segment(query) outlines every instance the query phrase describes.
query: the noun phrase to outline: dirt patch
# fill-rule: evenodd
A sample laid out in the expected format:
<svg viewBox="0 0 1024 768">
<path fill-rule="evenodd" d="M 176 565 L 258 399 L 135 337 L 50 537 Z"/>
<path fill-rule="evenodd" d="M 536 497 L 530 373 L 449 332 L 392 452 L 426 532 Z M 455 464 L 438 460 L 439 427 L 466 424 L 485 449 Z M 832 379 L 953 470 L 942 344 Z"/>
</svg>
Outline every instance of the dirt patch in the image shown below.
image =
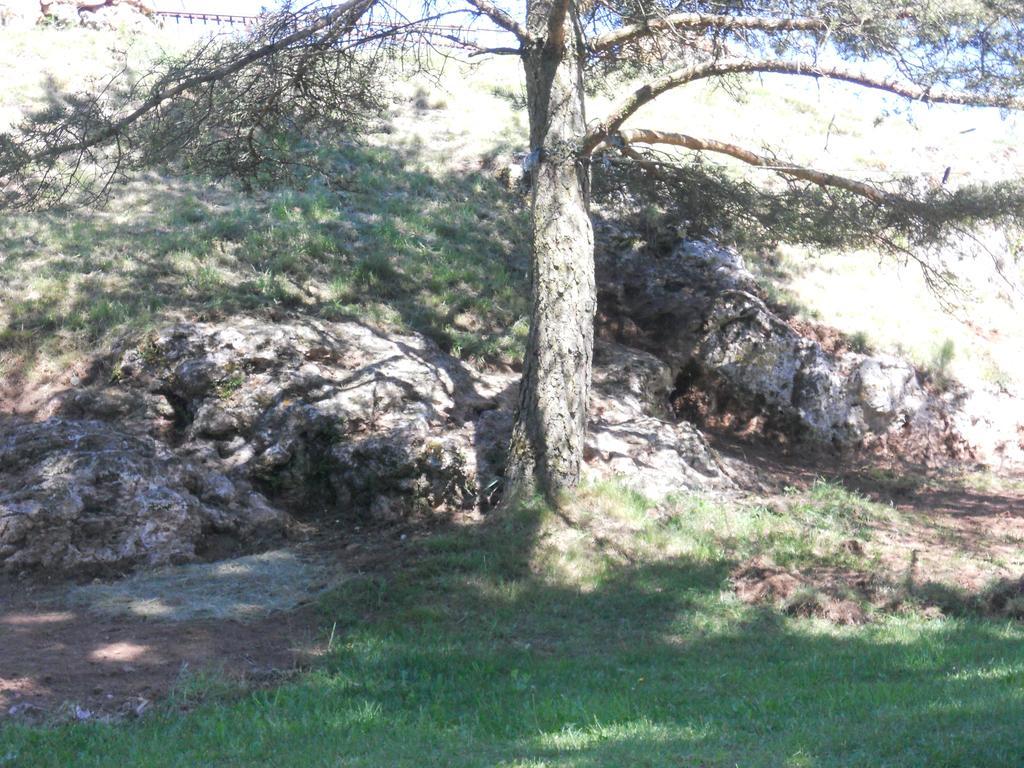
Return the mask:
<svg viewBox="0 0 1024 768">
<path fill-rule="evenodd" d="M 999 489 L 979 490 L 947 479 L 919 476 L 916 481 L 893 485 L 889 476 L 879 476 L 876 469 L 857 476 L 848 466 L 845 473 L 832 478 L 898 510 L 898 514 L 864 517 L 862 537 L 842 542 L 841 549 L 854 558 L 870 558 L 870 573 L 856 568 L 812 567 L 796 570 L 782 567 L 764 558 L 755 558 L 739 566 L 731 576 L 736 595 L 747 604 L 769 605 L 789 615 L 820 617 L 839 624 L 860 623 L 875 614 L 913 612 L 932 618 L 951 616 L 1024 620 L 1024 495 L 1015 483 Z M 773 482 L 805 487 L 811 473 L 805 465 L 774 476 Z M 786 510 L 787 496 L 765 496 L 765 505 Z"/>
<path fill-rule="evenodd" d="M 82 357 L 70 363 L 59 366 L 50 361 L 40 361 L 30 375 L 18 367 L 16 358 L 11 371 L 0 379 L 0 415 L 19 416 L 25 418 L 39 418 L 51 411 L 60 398 L 70 388 L 84 386 L 94 383 L 108 373 L 109 362 L 102 356 L 93 358 Z"/>
<path fill-rule="evenodd" d="M 315 614 L 308 609 L 279 614 L 248 622 L 234 620 L 154 621 L 122 616 L 105 616 L 78 609 L 54 611 L 29 599 L 12 600 L 6 594 L 0 616 L 0 721 L 12 716 L 33 721 L 69 719 L 85 720 L 141 715 L 155 702 L 165 698 L 193 672 L 210 672 L 233 680 L 259 684 L 278 681 L 310 663 L 324 649 Z"/>
<path fill-rule="evenodd" d="M 731 394 L 729 387 L 724 385 L 715 375 L 703 372 L 692 360 L 677 375 L 670 397 L 670 407 L 676 418 L 693 423 L 702 430 L 738 441 L 759 443 L 781 449 L 801 446 L 800 440 L 803 431 L 800 427 L 759 406 L 744 404 Z"/>
<path fill-rule="evenodd" d="M 731 580 L 738 597 L 746 604 L 769 604 L 792 616 L 813 617 L 822 618 L 837 624 L 861 624 L 869 620 L 864 606 L 875 593 L 869 576 L 852 570 L 837 568 L 815 568 L 803 573 L 782 568 L 764 558 L 756 558 L 734 570 Z"/>
<path fill-rule="evenodd" d="M 829 355 L 838 356 L 848 352 L 864 353 L 868 351 L 865 343 L 833 327 L 792 316 L 787 317 L 787 312 L 774 305 L 769 305 L 784 318 L 787 325 L 800 335 L 815 340 Z"/>
<path fill-rule="evenodd" d="M 136 717 L 198 676 L 208 676 L 249 687 L 276 684 L 316 662 L 327 644 L 321 617 L 310 603 L 327 586 L 336 585 L 348 575 L 400 562 L 409 544 L 431 534 L 432 528 L 427 525 L 358 526 L 342 531 L 326 529 L 311 531 L 301 547 L 214 563 L 198 564 L 139 573 L 124 580 L 76 585 L 58 581 L 0 579 L 0 722 L 13 716 L 27 723 Z"/>
<path fill-rule="evenodd" d="M 1017 579 L 1004 579 L 991 586 L 982 596 L 981 606 L 986 614 L 990 616 L 1011 618 L 1024 621 L 1024 576 Z"/>
</svg>

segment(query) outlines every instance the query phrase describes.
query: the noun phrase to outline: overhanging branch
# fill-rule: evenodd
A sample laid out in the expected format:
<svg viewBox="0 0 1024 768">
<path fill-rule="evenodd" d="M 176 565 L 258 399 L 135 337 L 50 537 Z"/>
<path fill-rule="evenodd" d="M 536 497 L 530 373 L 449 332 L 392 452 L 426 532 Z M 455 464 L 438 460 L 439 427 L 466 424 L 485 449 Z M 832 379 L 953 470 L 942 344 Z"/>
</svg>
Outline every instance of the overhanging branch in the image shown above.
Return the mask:
<svg viewBox="0 0 1024 768">
<path fill-rule="evenodd" d="M 911 100 L 933 103 L 967 106 L 1024 109 L 1024 102 L 1013 98 L 957 92 L 939 88 L 926 87 L 884 78 L 877 78 L 855 70 L 778 60 L 724 59 L 678 69 L 640 87 L 614 109 L 605 120 L 588 131 L 581 144 L 582 155 L 586 156 L 611 135 L 617 132 L 624 122 L 644 105 L 671 89 L 709 77 L 745 73 L 770 73 L 831 79 L 886 92 Z"/>
<path fill-rule="evenodd" d="M 104 144 L 120 135 L 124 130 L 177 96 L 231 76 L 256 62 L 274 55 L 335 25 L 340 25 L 343 31 L 354 25 L 355 21 L 373 5 L 376 0 L 350 0 L 334 7 L 319 20 L 288 35 L 258 48 L 225 65 L 197 75 L 183 79 L 171 87 L 153 93 L 131 112 L 100 130 L 73 141 L 54 145 L 33 156 L 33 161 L 45 161 L 65 154 L 84 151 Z"/>
<path fill-rule="evenodd" d="M 864 197 L 877 204 L 885 203 L 890 197 L 889 193 L 872 185 L 837 175 L 808 168 L 789 163 L 781 163 L 771 158 L 760 155 L 735 145 L 711 139 L 702 139 L 684 134 L 644 129 L 621 130 L 617 135 L 625 145 L 640 143 L 645 144 L 662 144 L 682 147 L 687 149 L 725 154 L 748 164 L 772 170 L 781 175 L 808 181 L 823 187 L 837 187 Z"/>
<path fill-rule="evenodd" d="M 516 36 L 520 43 L 525 44 L 531 39 L 527 31 L 506 12 L 493 4 L 487 0 L 467 0 L 467 2 L 481 13 L 485 15 L 500 27 Z"/>
<path fill-rule="evenodd" d="M 602 52 L 633 40 L 663 31 L 716 29 L 729 30 L 749 30 L 771 32 L 794 31 L 828 31 L 828 21 L 821 19 L 804 17 L 778 18 L 759 16 L 737 16 L 717 14 L 685 13 L 678 13 L 665 16 L 648 19 L 641 22 L 627 25 L 601 35 L 590 42 L 589 47 L 592 52 Z"/>
</svg>

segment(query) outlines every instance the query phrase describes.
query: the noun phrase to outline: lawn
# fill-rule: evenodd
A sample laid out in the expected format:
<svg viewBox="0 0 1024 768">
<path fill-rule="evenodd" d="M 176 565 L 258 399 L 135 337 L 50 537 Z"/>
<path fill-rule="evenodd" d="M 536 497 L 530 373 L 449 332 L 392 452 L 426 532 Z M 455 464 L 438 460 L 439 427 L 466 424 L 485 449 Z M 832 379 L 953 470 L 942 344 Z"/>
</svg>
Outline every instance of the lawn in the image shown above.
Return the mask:
<svg viewBox="0 0 1024 768">
<path fill-rule="evenodd" d="M 480 524 L 447 528 L 416 540 L 396 567 L 349 582 L 322 601 L 324 631 L 335 633 L 332 648 L 316 669 L 279 688 L 244 692 L 211 681 L 186 680 L 175 699 L 138 723 L 69 725 L 47 728 L 9 727 L 0 733 L 0 766 L 24 766 L 782 766 L 1010 766 L 1024 761 L 1024 736 L 1019 727 L 1024 704 L 1024 627 L 1012 621 L 959 617 L 930 618 L 912 605 L 896 613 L 873 612 L 867 625 L 840 626 L 738 601 L 728 578 L 738 561 L 759 553 L 798 567 L 826 562 L 872 569 L 872 526 L 910 524 L 892 510 L 821 482 L 792 500 L 790 516 L 755 504 L 685 498 L 659 506 L 612 486 L 589 489 L 558 514 L 537 505 L 496 513 Z M 850 555 L 839 544 L 853 532 L 870 544 L 864 557 Z"/>
</svg>

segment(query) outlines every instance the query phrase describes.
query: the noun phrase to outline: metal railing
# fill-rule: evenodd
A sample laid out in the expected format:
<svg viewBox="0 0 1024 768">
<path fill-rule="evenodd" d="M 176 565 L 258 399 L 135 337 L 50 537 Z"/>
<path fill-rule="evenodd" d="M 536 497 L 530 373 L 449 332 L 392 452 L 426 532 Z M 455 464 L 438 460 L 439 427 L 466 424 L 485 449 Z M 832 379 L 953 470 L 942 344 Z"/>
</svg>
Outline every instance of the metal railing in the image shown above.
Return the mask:
<svg viewBox="0 0 1024 768">
<path fill-rule="evenodd" d="M 509 36 L 504 30 L 437 23 L 436 20 L 406 26 L 372 21 L 358 21 L 349 34 L 376 34 L 392 32 L 394 37 L 401 38 L 416 35 L 429 39 L 432 46 L 448 49 L 462 49 L 469 50 L 492 41 L 500 45 L 500 38 Z M 164 10 L 152 12 L 155 17 L 179 25 L 211 25 L 247 28 L 258 23 L 262 17 L 254 15 L 233 14 L 193 11 L 176 11 Z M 468 40 L 476 41 L 477 46 L 472 45 Z"/>
<path fill-rule="evenodd" d="M 249 26 L 258 20 L 258 16 L 253 16 L 234 14 L 176 11 L 154 11 L 153 13 L 156 17 L 166 20 L 173 20 L 177 24 L 187 23 L 191 25 L 198 24 L 233 25 Z"/>
</svg>

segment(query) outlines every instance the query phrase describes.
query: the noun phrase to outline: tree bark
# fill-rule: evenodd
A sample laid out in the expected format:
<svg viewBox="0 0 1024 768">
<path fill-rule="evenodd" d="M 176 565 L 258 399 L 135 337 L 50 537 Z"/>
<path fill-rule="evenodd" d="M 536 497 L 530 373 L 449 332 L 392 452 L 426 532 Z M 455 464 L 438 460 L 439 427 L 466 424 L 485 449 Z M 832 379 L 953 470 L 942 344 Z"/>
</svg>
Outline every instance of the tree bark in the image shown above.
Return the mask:
<svg viewBox="0 0 1024 768">
<path fill-rule="evenodd" d="M 560 491 L 579 483 L 586 428 L 593 352 L 593 321 L 596 303 L 593 230 L 588 208 L 588 174 L 578 152 L 586 129 L 582 66 L 583 40 L 571 1 L 559 0 L 532 0 L 528 8 L 528 25 L 531 41 L 524 55 L 531 140 L 532 183 L 531 324 L 525 353 L 524 368 L 506 475 L 511 493 L 541 492 L 551 501 L 556 501 Z"/>
</svg>

